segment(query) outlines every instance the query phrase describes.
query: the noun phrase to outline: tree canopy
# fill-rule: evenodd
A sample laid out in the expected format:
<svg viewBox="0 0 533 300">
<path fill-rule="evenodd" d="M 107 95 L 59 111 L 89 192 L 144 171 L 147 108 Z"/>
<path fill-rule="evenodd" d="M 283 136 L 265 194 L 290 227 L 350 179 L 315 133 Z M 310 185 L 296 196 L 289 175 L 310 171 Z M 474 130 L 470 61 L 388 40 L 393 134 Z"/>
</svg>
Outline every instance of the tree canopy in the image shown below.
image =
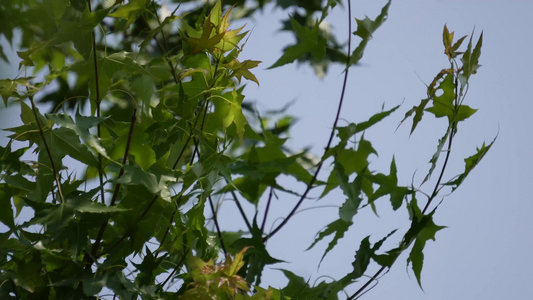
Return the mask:
<svg viewBox="0 0 533 300">
<path fill-rule="evenodd" d="M 420 285 L 425 246 L 444 226 L 434 224 L 433 217 L 443 196 L 456 190 L 495 142 L 484 144 L 464 160 L 464 171 L 456 175 L 446 172 L 454 139 L 462 124 L 477 111 L 465 103 L 470 77 L 478 72 L 483 36 L 458 38 L 444 25 L 443 35 L 444 54 L 450 62 L 435 73 L 420 104 L 407 110 L 403 121 L 411 121 L 411 135 L 428 115 L 442 119 L 443 130 L 436 132 L 436 152 L 428 154 L 429 166 L 423 180 L 407 186 L 399 184 L 396 160 L 392 158 L 386 171 L 375 170 L 371 162 L 378 152 L 364 133 L 400 109 L 400 105 L 382 110 L 364 120 L 342 125 L 338 124 L 351 67 L 359 63 L 374 34 L 386 21 L 391 1 L 386 1 L 378 15 L 360 19 L 351 17 L 351 1 L 329 0 L 168 1 L 6 0 L 0 2 L 0 34 L 18 50 L 20 77 L 0 79 L 0 95 L 5 106 L 19 106 L 21 125 L 8 128 L 10 142 L 0 147 L 0 298 L 5 299 L 252 299 L 355 299 L 363 295 L 380 275 L 392 267 L 403 252 L 407 253 L 407 261 Z M 296 63 L 310 66 L 322 77 L 333 63 L 344 67 L 342 90 L 338 91 L 337 115 L 332 117 L 331 132 L 323 153 L 298 152 L 286 145 L 294 119 L 283 110 L 273 113 L 260 112 L 246 96 L 246 84 L 261 85 L 253 70 L 261 64 L 260 60 L 238 59 L 250 34 L 245 26 L 237 28 L 231 24 L 234 20 L 250 18 L 270 4 L 287 10 L 287 18 L 278 26 L 295 37 L 270 69 Z M 339 278 L 329 278 L 314 283 L 288 270 L 278 271 L 288 279 L 287 286 L 276 288 L 261 280 L 266 267 L 283 261 L 284 257 L 272 257 L 267 242 L 286 227 L 312 191 L 326 202 L 334 189 L 342 192 L 344 199 L 335 219 L 326 221 L 309 248 L 329 240 L 319 264 L 352 227 L 360 209 L 377 211 L 376 201 L 389 201 L 391 210 L 407 209 L 410 226 L 406 232 L 397 229 L 382 237 L 366 236 L 353 250 L 352 270 Z M 243 228 L 229 231 L 218 220 L 218 207 L 229 198 Z M 350 32 L 331 32 L 326 25 L 332 10 L 344 5 Z M 291 199 L 293 208 L 277 221 L 269 213 L 275 197 Z M 346 287 L 358 287 L 354 293 L 346 293 Z M 0 47 L 0 58 L 9 60 Z M 369 273 L 370 266 L 378 271 Z"/>
</svg>

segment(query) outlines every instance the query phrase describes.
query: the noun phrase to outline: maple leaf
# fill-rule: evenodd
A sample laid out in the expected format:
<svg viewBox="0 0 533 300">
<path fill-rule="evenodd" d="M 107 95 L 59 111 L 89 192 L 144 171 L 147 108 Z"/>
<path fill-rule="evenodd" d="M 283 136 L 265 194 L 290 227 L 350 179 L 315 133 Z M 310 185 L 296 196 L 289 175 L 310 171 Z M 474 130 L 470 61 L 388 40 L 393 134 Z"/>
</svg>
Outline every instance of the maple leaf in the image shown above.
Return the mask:
<svg viewBox="0 0 533 300">
<path fill-rule="evenodd" d="M 248 70 L 257 67 L 261 61 L 247 60 L 240 62 L 236 59 L 228 63 L 228 66 L 233 70 L 233 74 L 238 80 L 240 84 L 242 77 L 255 82 L 258 86 L 260 84 L 259 83 L 255 75 Z"/>
</svg>

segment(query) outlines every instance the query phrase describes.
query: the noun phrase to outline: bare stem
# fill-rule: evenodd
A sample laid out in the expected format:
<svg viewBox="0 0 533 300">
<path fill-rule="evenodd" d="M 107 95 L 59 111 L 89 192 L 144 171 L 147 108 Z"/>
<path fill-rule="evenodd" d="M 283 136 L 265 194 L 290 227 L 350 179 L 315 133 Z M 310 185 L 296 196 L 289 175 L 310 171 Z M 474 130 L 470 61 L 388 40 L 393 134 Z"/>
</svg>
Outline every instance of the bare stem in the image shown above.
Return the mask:
<svg viewBox="0 0 533 300">
<path fill-rule="evenodd" d="M 335 132 L 342 108 L 343 103 L 346 90 L 348 77 L 349 73 L 349 67 L 351 55 L 351 36 L 352 32 L 351 25 L 351 3 L 352 2 L 348 1 L 348 51 L 346 65 L 340 98 L 338 104 L 337 112 L 334 120 L 333 125 L 327 145 L 322 156 L 324 158 L 327 153 L 331 147 L 332 142 L 335 135 Z M 290 212 L 276 228 L 268 235 L 263 238 L 264 242 L 275 234 L 283 227 L 284 227 L 291 218 L 296 212 L 305 199 L 306 199 L 307 195 L 312 188 L 323 165 L 324 159 L 321 159 L 313 176 L 301 197 L 297 203 Z"/>
<path fill-rule="evenodd" d="M 218 221 L 216 212 L 214 208 L 214 204 L 210 195 L 208 198 L 210 206 L 211 211 L 213 215 L 213 219 L 215 224 L 216 231 L 220 241 L 221 247 L 225 255 L 227 255 L 227 253 L 222 235 Z"/>
<path fill-rule="evenodd" d="M 239 201 L 235 192 L 231 190 L 231 194 L 236 205 L 247 227 L 250 232 L 252 231 L 252 227 Z"/>
<path fill-rule="evenodd" d="M 261 227 L 261 233 L 264 233 L 264 227 L 265 227 L 268 214 L 271 202 L 273 195 L 273 189 L 271 186 L 270 190 L 269 195 L 267 202 L 267 204 L 266 206 L 264 215 Z"/>
<path fill-rule="evenodd" d="M 32 109 L 39 131 L 39 133 L 43 141 L 43 144 L 45 148 L 47 154 L 50 161 L 51 166 L 55 182 L 56 182 L 58 193 L 61 203 L 65 203 L 64 198 L 62 193 L 61 184 L 58 175 L 58 171 L 53 160 L 52 156 L 51 151 L 45 138 L 42 126 L 39 120 L 37 110 L 32 95 L 29 96 L 29 97 L 31 104 Z M 52 195 L 53 197 L 53 193 L 52 191 Z"/>
</svg>

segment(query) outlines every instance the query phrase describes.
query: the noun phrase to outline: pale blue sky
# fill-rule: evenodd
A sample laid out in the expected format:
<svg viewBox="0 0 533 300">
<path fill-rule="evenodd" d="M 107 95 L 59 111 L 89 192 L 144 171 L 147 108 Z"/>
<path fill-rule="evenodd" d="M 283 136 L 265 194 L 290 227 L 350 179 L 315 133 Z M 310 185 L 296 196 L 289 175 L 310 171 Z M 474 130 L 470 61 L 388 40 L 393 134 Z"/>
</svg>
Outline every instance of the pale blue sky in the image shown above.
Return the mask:
<svg viewBox="0 0 533 300">
<path fill-rule="evenodd" d="M 533 6 L 532 1 L 436 0 L 393 1 L 387 22 L 376 32 L 362 60 L 362 65 L 351 70 L 347 100 L 342 117 L 351 122 L 362 121 L 381 109 L 382 104 L 389 108 L 403 102 L 402 107 L 387 121 L 366 134 L 381 155 L 373 158 L 374 169 L 386 172 L 393 154 L 396 159 L 401 183 L 408 185 L 415 171 L 422 175 L 445 125 L 441 120 L 423 122 L 410 138 L 408 133 L 409 124 L 394 132 L 405 111 L 417 104 L 425 94 L 425 86 L 439 70 L 447 66 L 441 42 L 444 23 L 459 36 L 470 34 L 475 26 L 475 39 L 483 30 L 484 39 L 479 72 L 472 79 L 466 103 L 480 110 L 459 129 L 448 175 L 452 176 L 463 169 L 463 158 L 474 153 L 475 148 L 499 135 L 495 145 L 462 186 L 453 194 L 447 197 L 436 214 L 435 223 L 449 227 L 437 233 L 436 242 L 427 243 L 422 281 L 425 291 L 420 290 L 412 273 L 406 274 L 404 253 L 390 272 L 380 280 L 380 284 L 361 299 L 410 299 L 414 300 L 485 299 L 533 299 L 533 290 L 528 286 L 533 274 L 533 260 L 529 257 L 533 250 L 533 204 L 530 192 L 533 164 L 532 119 L 529 115 L 533 109 L 527 81 L 533 68 L 531 56 L 533 21 L 530 16 Z M 249 84 L 245 93 L 263 109 L 279 108 L 289 101 L 297 99 L 289 111 L 300 119 L 292 133 L 290 144 L 294 149 L 310 146 L 318 155 L 326 144 L 334 115 L 342 81 L 341 68 L 331 68 L 326 78 L 318 81 L 309 67 L 292 65 L 272 70 L 266 70 L 281 54 L 282 47 L 293 40 L 287 34 L 274 34 L 276 19 L 284 13 L 268 9 L 255 23 L 248 21 L 248 28 L 254 28 L 242 56 L 246 58 L 264 61 L 263 65 L 254 72 L 262 85 Z M 369 234 L 373 243 L 397 227 L 402 232 L 408 229 L 403 208 L 396 214 L 388 214 L 390 205 L 383 199 L 378 207 L 381 218 L 377 218 L 368 210 L 357 215 L 354 227 L 324 261 L 318 272 L 316 262 L 328 242 L 320 244 L 312 251 L 304 252 L 317 232 L 336 217 L 337 209 L 309 210 L 298 214 L 290 224 L 268 244 L 272 256 L 292 263 L 273 266 L 289 269 L 304 277 L 309 276 L 312 283 L 318 276 L 326 275 L 338 278 L 347 272 L 362 238 Z M 385 1 L 353 1 L 353 17 L 376 17 Z M 336 32 L 344 34 L 346 27 L 345 11 L 340 8 L 330 20 Z M 321 205 L 339 205 L 344 198 L 340 192 L 318 202 L 309 201 L 306 207 Z M 262 282 L 278 287 L 284 281 L 282 273 L 270 270 Z M 279 215 L 285 215 L 293 200 L 282 198 L 274 203 Z M 9 113 L 3 108 L 0 112 L 0 127 L 10 126 Z M 229 216 L 220 220 L 222 227 L 234 228 L 238 227 Z M 229 203 L 222 206 L 221 213 L 227 212 L 233 206 Z M 9 77 L 16 76 L 16 61 Z M 355 284 L 348 292 L 354 291 L 359 287 Z M 0 65 L 3 74 L 6 70 L 4 65 Z"/>
</svg>

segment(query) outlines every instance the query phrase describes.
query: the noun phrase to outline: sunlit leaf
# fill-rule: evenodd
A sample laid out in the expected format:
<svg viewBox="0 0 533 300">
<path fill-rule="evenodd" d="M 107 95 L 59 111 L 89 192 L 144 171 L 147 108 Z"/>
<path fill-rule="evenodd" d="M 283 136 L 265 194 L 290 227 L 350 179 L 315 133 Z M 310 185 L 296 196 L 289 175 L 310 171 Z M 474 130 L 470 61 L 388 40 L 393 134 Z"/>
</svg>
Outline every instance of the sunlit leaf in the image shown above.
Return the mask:
<svg viewBox="0 0 533 300">
<path fill-rule="evenodd" d="M 119 6 L 117 10 L 108 15 L 110 16 L 120 18 L 127 20 L 126 28 L 127 26 L 128 28 L 130 24 L 136 20 L 138 15 L 143 12 L 145 8 L 150 2 L 149 0 L 130 0 L 127 4 Z"/>
</svg>

